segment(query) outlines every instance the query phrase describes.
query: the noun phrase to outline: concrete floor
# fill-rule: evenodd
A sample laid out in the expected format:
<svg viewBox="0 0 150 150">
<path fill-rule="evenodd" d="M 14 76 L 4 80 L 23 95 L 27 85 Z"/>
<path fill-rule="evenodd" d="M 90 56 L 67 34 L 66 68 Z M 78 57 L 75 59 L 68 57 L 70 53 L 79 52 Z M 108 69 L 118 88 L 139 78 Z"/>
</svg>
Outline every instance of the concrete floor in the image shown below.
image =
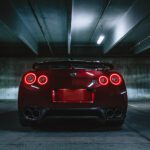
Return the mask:
<svg viewBox="0 0 150 150">
<path fill-rule="evenodd" d="M 41 130 L 37 130 L 29 128 L 21 127 L 18 122 L 17 115 L 17 106 L 16 102 L 0 102 L 0 150 L 48 150 L 57 150 L 55 149 L 64 150 L 96 150 L 94 149 L 106 150 L 110 149 L 111 150 L 150 150 L 150 101 L 146 101 L 142 100 L 137 102 L 129 102 L 128 114 L 124 125 L 121 130 L 116 130 L 105 128 L 100 127 L 96 120 L 90 119 L 83 120 L 79 119 L 72 119 L 66 120 L 62 119 L 58 120 L 51 120 L 46 127 Z"/>
</svg>

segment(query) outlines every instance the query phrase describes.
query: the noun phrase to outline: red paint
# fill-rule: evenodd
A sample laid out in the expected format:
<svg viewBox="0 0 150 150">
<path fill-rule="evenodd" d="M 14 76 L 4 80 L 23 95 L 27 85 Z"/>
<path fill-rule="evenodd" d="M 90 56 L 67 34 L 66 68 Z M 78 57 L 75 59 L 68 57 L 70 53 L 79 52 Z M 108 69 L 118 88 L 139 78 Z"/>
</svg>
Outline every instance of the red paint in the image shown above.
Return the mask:
<svg viewBox="0 0 150 150">
<path fill-rule="evenodd" d="M 91 103 L 94 103 L 95 95 L 93 91 L 92 93 L 92 99 Z"/>
</svg>

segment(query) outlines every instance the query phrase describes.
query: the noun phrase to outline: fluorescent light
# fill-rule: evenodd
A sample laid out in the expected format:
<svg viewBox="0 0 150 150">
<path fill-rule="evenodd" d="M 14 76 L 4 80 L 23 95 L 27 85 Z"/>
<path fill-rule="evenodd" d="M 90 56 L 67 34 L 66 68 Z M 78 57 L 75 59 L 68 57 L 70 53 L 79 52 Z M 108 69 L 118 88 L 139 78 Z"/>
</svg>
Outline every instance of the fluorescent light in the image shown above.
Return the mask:
<svg viewBox="0 0 150 150">
<path fill-rule="evenodd" d="M 102 35 L 100 35 L 97 41 L 97 44 L 100 45 L 104 39 L 105 37 Z"/>
</svg>

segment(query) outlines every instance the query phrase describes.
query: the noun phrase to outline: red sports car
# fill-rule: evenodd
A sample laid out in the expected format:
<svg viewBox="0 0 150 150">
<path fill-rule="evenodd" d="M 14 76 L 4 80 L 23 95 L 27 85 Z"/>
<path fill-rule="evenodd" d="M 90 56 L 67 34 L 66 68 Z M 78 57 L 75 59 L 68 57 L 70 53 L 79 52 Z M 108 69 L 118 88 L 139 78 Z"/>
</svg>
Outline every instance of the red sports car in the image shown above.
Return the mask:
<svg viewBox="0 0 150 150">
<path fill-rule="evenodd" d="M 39 123 L 44 119 L 49 116 L 77 116 L 82 117 L 86 116 L 97 117 L 97 119 L 107 124 L 121 126 L 125 118 L 127 109 L 127 93 L 125 84 L 123 78 L 119 73 L 115 71 L 112 64 L 98 61 L 66 60 L 68 61 L 56 61 L 37 63 L 33 64 L 33 69 L 25 73 L 22 78 L 19 90 L 18 101 L 18 106 L 19 118 L 22 125 L 27 125 L 31 126 Z"/>
</svg>

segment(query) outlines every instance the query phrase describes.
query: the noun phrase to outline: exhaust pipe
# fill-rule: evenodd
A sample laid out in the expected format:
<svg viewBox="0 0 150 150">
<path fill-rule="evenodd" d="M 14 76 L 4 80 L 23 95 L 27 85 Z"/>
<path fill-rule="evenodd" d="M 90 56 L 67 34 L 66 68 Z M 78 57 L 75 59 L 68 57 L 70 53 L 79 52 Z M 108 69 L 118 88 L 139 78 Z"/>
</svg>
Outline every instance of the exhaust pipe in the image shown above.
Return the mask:
<svg viewBox="0 0 150 150">
<path fill-rule="evenodd" d="M 115 110 L 115 117 L 117 117 L 117 118 L 122 116 L 122 112 L 119 110 Z"/>
<path fill-rule="evenodd" d="M 41 110 L 37 108 L 26 108 L 24 111 L 24 115 L 26 119 L 31 120 L 36 120 L 40 119 L 41 115 Z"/>
<path fill-rule="evenodd" d="M 108 109 L 106 113 L 106 116 L 108 120 L 111 119 L 115 119 L 123 117 L 122 116 L 122 111 L 118 109 Z"/>
</svg>

